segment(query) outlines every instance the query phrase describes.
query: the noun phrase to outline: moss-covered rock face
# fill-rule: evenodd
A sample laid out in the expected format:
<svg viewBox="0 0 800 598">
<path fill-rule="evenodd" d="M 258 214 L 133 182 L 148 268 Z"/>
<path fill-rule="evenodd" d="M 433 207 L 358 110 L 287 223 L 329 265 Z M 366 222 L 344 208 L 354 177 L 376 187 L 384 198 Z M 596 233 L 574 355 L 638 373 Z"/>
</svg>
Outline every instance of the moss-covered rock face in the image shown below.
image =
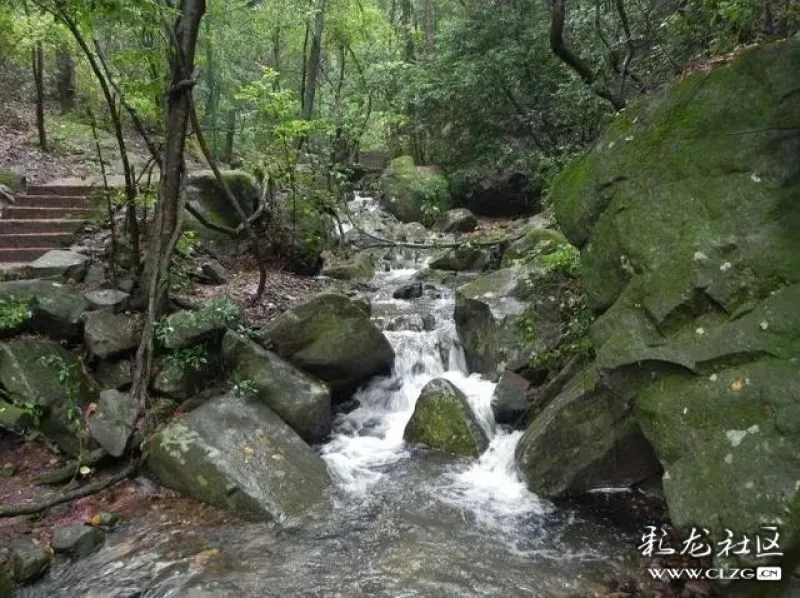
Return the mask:
<svg viewBox="0 0 800 598">
<path fill-rule="evenodd" d="M 75 340 L 80 337 L 82 329 L 81 315 L 88 307 L 88 303 L 82 294 L 69 285 L 56 282 L 40 280 L 20 280 L 0 283 L 0 334 L 11 335 L 20 332 L 30 331 L 45 335 L 55 340 Z"/>
<path fill-rule="evenodd" d="M 7 392 L 12 403 L 32 413 L 42 433 L 67 452 L 74 453 L 80 449 L 79 437 L 84 435 L 81 410 L 96 399 L 96 390 L 84 371 L 82 363 L 72 354 L 55 342 L 29 338 L 0 343 L 0 382 Z"/>
<path fill-rule="evenodd" d="M 331 482 L 324 463 L 304 441 L 265 404 L 257 400 L 228 395 L 210 400 L 184 417 L 161 429 L 149 442 L 145 451 L 147 468 L 161 483 L 184 494 L 221 508 L 227 509 L 247 519 L 297 523 L 313 515 L 313 507 L 323 501 Z"/>
<path fill-rule="evenodd" d="M 275 352 L 302 370 L 312 374 L 329 384 L 335 395 L 340 396 L 352 391 L 375 375 L 388 370 L 394 361 L 394 351 L 386 338 L 370 320 L 368 313 L 358 303 L 343 295 L 327 293 L 318 296 L 306 303 L 281 315 L 265 331 L 264 340 Z"/>
<path fill-rule="evenodd" d="M 796 132 L 800 122 L 800 106 L 796 92 L 800 79 L 800 42 L 796 39 L 745 52 L 714 72 L 693 74 L 658 98 L 628 109 L 617 119 L 591 153 L 571 163 L 555 180 L 550 196 L 559 223 L 569 239 L 583 249 L 583 264 L 587 290 L 593 306 L 605 310 L 617 299 L 632 278 L 670 271 L 666 280 L 657 281 L 661 287 L 668 283 L 673 302 L 690 288 L 705 266 L 726 266 L 723 277 L 713 276 L 715 299 L 730 312 L 749 299 L 761 297 L 777 282 L 800 280 L 800 255 L 797 231 L 800 224 L 800 143 Z"/>
<path fill-rule="evenodd" d="M 446 232 L 459 232 L 466 233 L 474 231 L 478 225 L 478 221 L 474 214 L 469 210 L 465 208 L 456 208 L 445 212 L 437 219 L 434 225 L 436 229 Z"/>
<path fill-rule="evenodd" d="M 428 383 L 423 389 L 417 401 L 413 415 L 404 432 L 404 438 L 408 443 L 420 444 L 457 455 L 477 457 L 488 447 L 489 439 L 487 432 L 480 424 L 465 395 L 451 383 L 444 379 L 435 379 Z"/>
<path fill-rule="evenodd" d="M 671 518 L 681 528 L 707 528 L 713 540 L 723 540 L 726 528 L 754 537 L 762 524 L 780 525 L 782 551 L 789 554 L 800 545 L 798 431 L 793 423 L 800 409 L 797 371 L 800 352 L 800 114 L 800 40 L 794 39 L 746 51 L 715 71 L 693 74 L 655 99 L 625 110 L 590 154 L 572 162 L 555 181 L 551 195 L 554 210 L 568 239 L 582 247 L 581 268 L 590 305 L 603 313 L 590 328 L 598 380 L 592 392 L 603 392 L 609 381 L 639 371 L 647 374 L 625 385 L 633 394 L 615 391 L 614 414 L 628 404 L 635 405 L 626 422 L 633 421 L 642 430 L 664 467 L 664 487 Z M 566 471 L 580 467 L 581 451 L 552 439 L 566 438 L 577 428 L 594 431 L 582 440 L 588 447 L 609 434 L 602 415 L 572 416 L 567 389 L 531 425 L 518 458 L 530 473 L 525 479 L 535 486 L 549 454 Z M 558 492 L 570 490 L 564 480 L 552 486 Z"/>
<path fill-rule="evenodd" d="M 223 341 L 223 351 L 226 363 L 230 366 L 238 383 L 248 385 L 254 398 L 261 400 L 272 409 L 307 442 L 314 442 L 324 439 L 331 431 L 331 397 L 329 387 L 321 381 L 305 374 L 273 353 L 264 349 L 255 343 L 229 330 Z"/>
<path fill-rule="evenodd" d="M 437 169 L 430 167 L 416 167 L 411 156 L 403 156 L 393 160 L 382 176 L 381 186 L 385 208 L 403 222 L 421 222 L 425 224 L 432 224 L 438 215 L 446 209 L 450 200 L 447 182 Z"/>
</svg>

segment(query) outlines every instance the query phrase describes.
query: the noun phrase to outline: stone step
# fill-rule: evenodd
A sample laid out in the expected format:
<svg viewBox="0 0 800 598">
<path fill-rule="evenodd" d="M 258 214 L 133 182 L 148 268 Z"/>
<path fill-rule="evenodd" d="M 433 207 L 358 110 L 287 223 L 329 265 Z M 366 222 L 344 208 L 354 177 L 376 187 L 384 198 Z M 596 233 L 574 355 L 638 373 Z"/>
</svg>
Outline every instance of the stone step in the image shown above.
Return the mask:
<svg viewBox="0 0 800 598">
<path fill-rule="evenodd" d="M 82 196 L 39 195 L 29 195 L 19 195 L 15 197 L 15 202 L 12 207 L 40 207 L 63 208 L 91 208 L 95 205 L 90 198 Z"/>
<path fill-rule="evenodd" d="M 32 248 L 0 248 L 0 262 L 4 263 L 11 262 L 30 262 L 34 261 L 54 248 L 49 247 L 34 247 Z"/>
<path fill-rule="evenodd" d="M 38 248 L 47 247 L 53 249 L 58 249 L 70 245 L 75 235 L 70 232 L 47 232 L 45 233 L 7 234 L 0 234 L 0 248 Z"/>
<path fill-rule="evenodd" d="M 0 219 L 0 235 L 7 234 L 22 234 L 55 233 L 59 232 L 74 233 L 85 223 L 83 221 L 58 219 L 51 220 L 39 219 L 33 220 L 11 219 Z"/>
<path fill-rule="evenodd" d="M 93 213 L 94 209 L 84 208 L 57 208 L 29 207 L 7 206 L 2 213 L 2 219 L 44 220 L 65 219 L 84 219 Z"/>
<path fill-rule="evenodd" d="M 96 187 L 80 185 L 76 186 L 72 185 L 68 186 L 56 185 L 37 185 L 28 187 L 26 191 L 28 195 L 47 195 L 70 196 L 87 196 L 96 191 Z"/>
</svg>

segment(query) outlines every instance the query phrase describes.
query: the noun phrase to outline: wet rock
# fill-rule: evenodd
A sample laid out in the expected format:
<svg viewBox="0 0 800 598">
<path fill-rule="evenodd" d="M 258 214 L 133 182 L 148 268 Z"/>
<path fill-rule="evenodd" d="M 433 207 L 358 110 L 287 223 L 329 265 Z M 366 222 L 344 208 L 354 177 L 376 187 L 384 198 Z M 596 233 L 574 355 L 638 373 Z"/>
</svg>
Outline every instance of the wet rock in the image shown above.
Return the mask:
<svg viewBox="0 0 800 598">
<path fill-rule="evenodd" d="M 201 265 L 201 270 L 202 274 L 210 284 L 217 285 L 223 285 L 229 283 L 230 275 L 226 268 L 217 260 L 209 260 Z"/>
<path fill-rule="evenodd" d="M 527 397 L 527 392 L 530 387 L 530 382 L 523 377 L 511 371 L 505 370 L 500 378 L 493 394 L 491 406 L 497 423 L 513 425 L 520 421 L 526 414 L 529 408 Z"/>
<path fill-rule="evenodd" d="M 431 331 L 435 329 L 436 321 L 434 315 L 429 313 L 419 314 L 407 314 L 399 316 L 393 319 L 386 324 L 385 329 L 389 331 L 411 331 L 416 332 Z"/>
<path fill-rule="evenodd" d="M 191 497 L 231 511 L 247 519 L 256 520 L 273 520 L 284 523 L 298 522 L 310 514 L 310 510 L 323 499 L 331 482 L 324 463 L 304 441 L 279 417 L 261 401 L 225 395 L 208 401 L 184 417 L 164 427 L 148 443 L 146 465 L 150 472 L 163 484 Z"/>
<path fill-rule="evenodd" d="M 0 301 L 8 312 L 3 333 L 9 336 L 23 332 L 33 332 L 47 336 L 56 340 L 75 340 L 80 337 L 82 326 L 81 316 L 88 307 L 88 303 L 81 294 L 69 285 L 53 281 L 39 280 L 18 280 L 0 283 Z"/>
<path fill-rule="evenodd" d="M 0 344 L 0 380 L 13 404 L 37 410 L 39 414 L 39 430 L 66 451 L 73 453 L 81 447 L 76 435 L 80 432 L 74 421 L 74 410 L 85 407 L 95 399 L 95 392 L 78 359 L 56 342 L 26 338 Z"/>
<path fill-rule="evenodd" d="M 305 374 L 283 359 L 253 342 L 229 330 L 223 341 L 223 352 L 225 360 L 232 368 L 237 379 L 247 381 L 253 386 L 254 397 L 266 404 L 297 432 L 307 442 L 319 441 L 329 434 L 331 427 L 331 398 L 329 388 L 321 381 Z"/>
<path fill-rule="evenodd" d="M 430 233 L 425 227 L 425 226 L 418 222 L 406 222 L 397 226 L 394 232 L 394 239 L 401 242 L 421 244 L 427 240 Z"/>
<path fill-rule="evenodd" d="M 89 416 L 89 430 L 92 437 L 113 457 L 120 457 L 125 453 L 135 429 L 135 425 L 138 413 L 137 407 L 129 396 L 114 390 L 107 390 L 100 393 L 97 409 Z"/>
<path fill-rule="evenodd" d="M 274 320 L 264 333 L 264 339 L 278 355 L 283 357 L 300 369 L 316 376 L 329 384 L 334 394 L 343 395 L 354 390 L 375 375 L 388 370 L 394 361 L 394 352 L 388 341 L 359 305 L 341 294 L 321 294 L 308 302 L 283 314 Z"/>
<path fill-rule="evenodd" d="M 56 278 L 78 282 L 83 280 L 86 274 L 91 260 L 88 256 L 70 251 L 60 250 L 51 250 L 30 264 L 30 268 L 34 278 Z"/>
<path fill-rule="evenodd" d="M 424 284 L 420 282 L 416 282 L 404 285 L 395 290 L 393 294 L 393 298 L 403 300 L 410 300 L 420 298 L 424 295 Z"/>
<path fill-rule="evenodd" d="M 127 307 L 130 296 L 127 292 L 114 289 L 106 289 L 87 292 L 84 296 L 89 304 L 89 309 L 96 310 L 108 309 L 115 312 L 124 311 Z"/>
<path fill-rule="evenodd" d="M 424 387 L 417 401 L 413 415 L 404 432 L 404 438 L 408 443 L 422 444 L 429 447 L 458 455 L 477 457 L 489 446 L 489 436 L 480 424 L 465 395 L 451 383 L 444 379 L 435 379 Z"/>
<path fill-rule="evenodd" d="M 465 244 L 448 250 L 435 256 L 429 264 L 429 268 L 436 270 L 457 271 L 455 272 L 470 271 L 481 271 L 487 269 L 491 262 L 491 257 L 488 251 Z"/>
<path fill-rule="evenodd" d="M 75 524 L 57 528 L 54 530 L 51 542 L 51 546 L 56 553 L 62 553 L 70 556 L 79 558 L 88 556 L 100 548 L 104 541 L 105 537 L 104 531 L 98 528 L 81 524 Z"/>
<path fill-rule="evenodd" d="M 117 314 L 109 310 L 101 310 L 87 313 L 85 318 L 84 341 L 86 346 L 92 354 L 102 359 L 108 359 L 136 349 L 139 345 L 143 323 L 142 319 L 133 315 Z"/>
<path fill-rule="evenodd" d="M 446 232 L 457 232 L 466 233 L 474 231 L 478 225 L 478 221 L 474 214 L 469 210 L 465 208 L 458 208 L 447 211 L 438 219 L 434 225 L 436 229 Z"/>
<path fill-rule="evenodd" d="M 32 538 L 27 537 L 9 538 L 7 546 L 9 550 L 10 566 L 12 577 L 17 582 L 27 582 L 35 580 L 42 576 L 49 568 L 51 559 L 50 554 L 39 542 Z"/>
</svg>

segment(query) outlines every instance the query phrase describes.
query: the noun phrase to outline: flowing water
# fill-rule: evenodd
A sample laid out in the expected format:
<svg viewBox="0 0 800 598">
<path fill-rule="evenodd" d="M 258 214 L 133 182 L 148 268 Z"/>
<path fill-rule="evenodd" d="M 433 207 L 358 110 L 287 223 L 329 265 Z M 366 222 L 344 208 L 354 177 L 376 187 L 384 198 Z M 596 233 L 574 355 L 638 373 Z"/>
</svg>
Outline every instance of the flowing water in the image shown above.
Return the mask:
<svg viewBox="0 0 800 598">
<path fill-rule="evenodd" d="M 427 257 L 392 251 L 387 268 L 374 278 L 373 316 L 397 352 L 392 375 L 374 380 L 356 395 L 360 407 L 335 419 L 333 436 L 318 449 L 336 483 L 332 497 L 321 506 L 316 523 L 290 531 L 266 524 L 240 524 L 217 527 L 188 526 L 181 522 L 138 520 L 109 535 L 101 551 L 74 563 L 55 566 L 46 579 L 22 592 L 23 596 L 171 597 L 176 596 L 317 596 L 321 597 L 390 596 L 552 596 L 585 595 L 603 581 L 626 574 L 637 567 L 635 540 L 610 526 L 559 508 L 531 494 L 514 472 L 514 451 L 521 434 L 495 425 L 490 406 L 494 383 L 468 373 L 453 321 L 453 291 L 443 287 L 430 288 L 422 298 L 409 301 L 392 299 L 395 289 L 413 279 Z M 403 444 L 403 432 L 421 388 L 434 377 L 445 377 L 465 392 L 492 440 L 489 448 L 479 460 L 461 459 Z M 355 219 L 370 232 L 384 233 L 390 220 L 369 198 L 357 198 L 350 206 Z"/>
</svg>

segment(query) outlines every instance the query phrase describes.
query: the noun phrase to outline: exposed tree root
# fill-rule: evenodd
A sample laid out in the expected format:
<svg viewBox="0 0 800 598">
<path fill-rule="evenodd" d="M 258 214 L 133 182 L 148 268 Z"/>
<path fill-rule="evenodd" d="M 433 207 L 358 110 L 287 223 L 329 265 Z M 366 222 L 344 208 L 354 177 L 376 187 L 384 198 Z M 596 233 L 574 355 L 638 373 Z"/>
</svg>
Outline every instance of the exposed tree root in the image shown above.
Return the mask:
<svg viewBox="0 0 800 598">
<path fill-rule="evenodd" d="M 139 465 L 138 461 L 132 461 L 130 464 L 112 476 L 67 493 L 62 494 L 54 498 L 45 501 L 18 506 L 0 508 L 0 518 L 6 518 L 27 515 L 37 514 L 47 510 L 55 506 L 69 502 L 95 494 L 128 478 L 138 469 Z"/>
</svg>

